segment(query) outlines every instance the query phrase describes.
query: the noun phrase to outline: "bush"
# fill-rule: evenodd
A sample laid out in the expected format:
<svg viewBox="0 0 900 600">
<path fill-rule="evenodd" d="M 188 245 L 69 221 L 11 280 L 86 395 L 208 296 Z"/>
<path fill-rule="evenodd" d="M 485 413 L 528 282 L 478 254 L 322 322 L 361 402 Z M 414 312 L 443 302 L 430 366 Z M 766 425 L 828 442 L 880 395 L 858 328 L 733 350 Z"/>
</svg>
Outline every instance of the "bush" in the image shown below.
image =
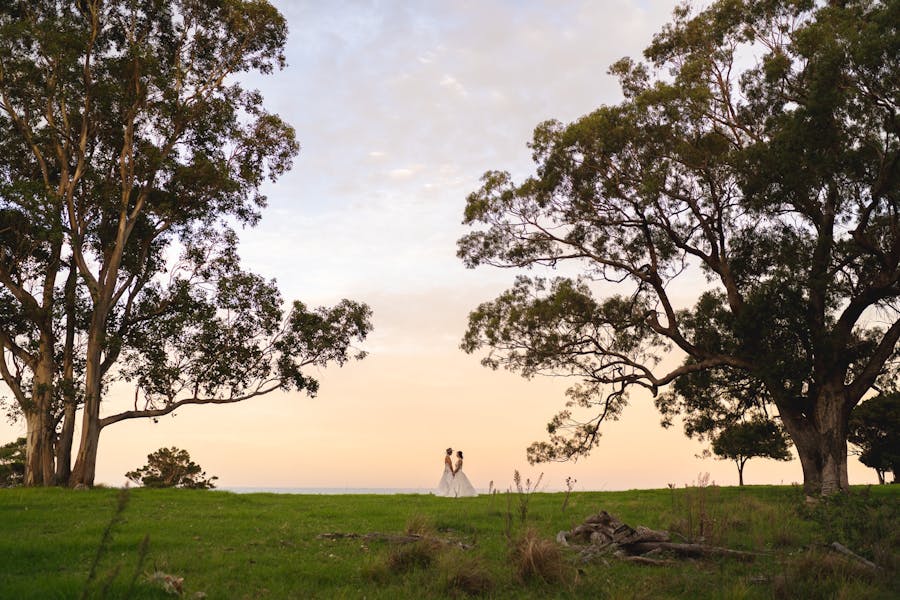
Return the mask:
<svg viewBox="0 0 900 600">
<path fill-rule="evenodd" d="M 126 473 L 127 478 L 146 487 L 163 488 L 178 487 L 200 489 L 211 489 L 215 487 L 212 481 L 219 478 L 214 476 L 207 478 L 201 467 L 192 461 L 187 451 L 173 447 L 171 448 L 162 448 L 153 453 L 148 455 L 148 464 L 136 470 Z"/>
</svg>

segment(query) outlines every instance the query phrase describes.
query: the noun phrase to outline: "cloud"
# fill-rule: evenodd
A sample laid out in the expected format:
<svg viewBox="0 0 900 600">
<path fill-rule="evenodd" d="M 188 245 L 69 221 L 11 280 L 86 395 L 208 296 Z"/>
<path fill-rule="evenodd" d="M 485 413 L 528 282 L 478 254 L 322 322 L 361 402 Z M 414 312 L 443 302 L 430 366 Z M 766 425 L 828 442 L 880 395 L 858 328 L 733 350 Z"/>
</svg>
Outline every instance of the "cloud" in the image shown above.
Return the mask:
<svg viewBox="0 0 900 600">
<path fill-rule="evenodd" d="M 442 88 L 443 87 L 447 88 L 464 97 L 468 96 L 466 89 L 457 79 L 449 75 L 444 75 L 439 84 Z"/>
</svg>

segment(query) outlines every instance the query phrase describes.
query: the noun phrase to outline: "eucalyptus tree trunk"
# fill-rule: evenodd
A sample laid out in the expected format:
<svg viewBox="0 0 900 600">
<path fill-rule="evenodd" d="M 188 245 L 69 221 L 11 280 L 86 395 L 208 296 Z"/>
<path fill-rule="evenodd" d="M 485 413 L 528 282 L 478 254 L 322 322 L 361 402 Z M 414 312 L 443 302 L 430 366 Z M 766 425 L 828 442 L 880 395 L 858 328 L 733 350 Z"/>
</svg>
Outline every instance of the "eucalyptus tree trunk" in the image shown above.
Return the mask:
<svg viewBox="0 0 900 600">
<path fill-rule="evenodd" d="M 71 458 L 77 408 L 77 396 L 75 392 L 74 362 L 75 352 L 76 306 L 75 297 L 78 273 L 76 264 L 72 260 L 65 287 L 64 297 L 66 316 L 66 333 L 63 350 L 62 383 L 62 390 L 63 412 L 61 429 L 57 437 L 56 452 L 56 480 L 59 485 L 68 485 L 71 474 Z"/>
<path fill-rule="evenodd" d="M 59 485 L 66 485 L 69 481 L 71 474 L 71 463 L 72 447 L 74 440 L 74 432 L 76 416 L 76 406 L 72 397 L 66 397 L 64 401 L 65 402 L 62 426 L 57 438 L 56 449 L 56 480 Z"/>
<path fill-rule="evenodd" d="M 102 386 L 101 360 L 102 338 L 105 327 L 105 311 L 95 311 L 87 343 L 84 391 L 84 405 L 79 449 L 70 479 L 70 486 L 84 485 L 89 487 L 93 486 L 101 427 L 100 420 L 100 406 Z"/>
<path fill-rule="evenodd" d="M 24 482 L 26 486 L 51 485 L 55 484 L 53 437 L 54 429 L 50 412 L 52 402 L 55 365 L 53 358 L 53 350 L 52 337 L 42 333 L 38 358 L 34 369 L 31 401 L 24 409 L 27 430 L 26 439 L 26 465 Z"/>
<path fill-rule="evenodd" d="M 809 414 L 803 415 L 796 409 L 781 411 L 782 420 L 797 450 L 804 476 L 804 493 L 811 497 L 832 495 L 836 493 L 849 491 L 849 484 L 847 466 L 847 442 L 849 414 L 851 407 L 845 392 L 837 386 L 825 386 L 820 392 Z"/>
</svg>

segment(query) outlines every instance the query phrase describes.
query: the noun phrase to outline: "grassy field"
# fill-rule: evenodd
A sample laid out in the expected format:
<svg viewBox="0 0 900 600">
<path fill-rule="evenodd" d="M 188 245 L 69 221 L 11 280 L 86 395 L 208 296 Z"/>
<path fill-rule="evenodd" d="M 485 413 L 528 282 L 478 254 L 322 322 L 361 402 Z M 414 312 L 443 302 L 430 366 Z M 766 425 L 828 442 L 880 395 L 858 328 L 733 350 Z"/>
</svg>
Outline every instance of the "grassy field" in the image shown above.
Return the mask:
<svg viewBox="0 0 900 600">
<path fill-rule="evenodd" d="M 706 487 L 618 492 L 573 492 L 563 510 L 564 493 L 498 494 L 458 500 L 421 495 L 313 495 L 237 494 L 213 491 L 135 489 L 131 490 L 0 489 L 0 598 L 173 598 L 164 575 L 180 578 L 183 598 L 408 598 L 478 595 L 502 598 L 897 598 L 900 537 L 900 485 L 856 488 L 850 496 L 808 507 L 798 487 Z M 673 531 L 685 538 L 760 553 L 751 563 L 732 559 L 680 560 L 673 566 L 644 566 L 623 562 L 610 555 L 581 564 L 575 552 L 552 543 L 558 531 L 572 527 L 603 508 L 629 524 Z M 402 534 L 408 531 L 424 533 L 429 540 L 403 544 L 388 540 L 356 538 L 319 539 L 320 533 Z M 826 548 L 834 540 L 884 567 L 877 572 Z"/>
</svg>

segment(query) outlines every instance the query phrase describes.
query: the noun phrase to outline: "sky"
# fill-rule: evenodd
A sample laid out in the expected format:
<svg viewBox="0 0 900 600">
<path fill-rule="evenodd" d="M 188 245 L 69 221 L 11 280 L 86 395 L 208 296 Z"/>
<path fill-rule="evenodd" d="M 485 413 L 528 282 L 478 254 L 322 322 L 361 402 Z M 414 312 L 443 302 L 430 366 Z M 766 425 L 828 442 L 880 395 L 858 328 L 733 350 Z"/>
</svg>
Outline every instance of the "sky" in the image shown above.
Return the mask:
<svg viewBox="0 0 900 600">
<path fill-rule="evenodd" d="M 477 189 L 485 170 L 509 170 L 519 180 L 534 171 L 528 144 L 535 126 L 548 118 L 567 122 L 621 98 L 616 80 L 607 74 L 608 66 L 625 55 L 637 58 L 676 6 L 671 0 L 455 1 L 449 2 L 275 0 L 288 22 L 287 68 L 269 76 L 245 76 L 244 83 L 263 92 L 267 107 L 295 127 L 302 149 L 291 171 L 264 189 L 269 201 L 258 227 L 240 232 L 244 266 L 277 281 L 284 297 L 317 307 L 349 298 L 371 305 L 375 329 L 362 347 L 370 353 L 366 360 L 313 372 L 322 385 L 315 399 L 299 393 L 279 393 L 233 405 L 187 407 L 155 424 L 146 419 L 109 426 L 101 435 L 96 483 L 123 485 L 125 472 L 144 465 L 148 454 L 163 446 L 183 447 L 208 474 L 218 476 L 217 487 L 433 488 L 440 478 L 446 446 L 465 451 L 465 471 L 478 489 L 511 487 L 514 469 L 533 481 L 543 472 L 542 490 L 565 490 L 567 476 L 576 479 L 575 490 L 618 490 L 692 484 L 704 473 L 720 485 L 737 485 L 737 470 L 732 462 L 696 458 L 704 446 L 685 437 L 679 425 L 664 431 L 650 397 L 636 392 L 620 420 L 605 424 L 598 448 L 576 463 L 528 466 L 524 451 L 531 442 L 546 438 L 546 422 L 564 405 L 564 389 L 574 382 L 556 378 L 523 379 L 514 373 L 488 370 L 459 349 L 468 313 L 512 284 L 514 272 L 486 267 L 468 271 L 456 256 L 456 240 L 468 231 L 461 223 L 466 196 Z M 753 459 L 744 470 L 747 484 L 802 483 L 800 463 Z M 849 457 L 850 483 L 876 483 L 875 472 Z M 24 434 L 24 424 L 0 424 L 2 439 Z M 127 401 L 128 390 L 114 390 L 109 412 Z M 687 286 L 681 300 L 688 305 L 692 298 Z"/>
</svg>

